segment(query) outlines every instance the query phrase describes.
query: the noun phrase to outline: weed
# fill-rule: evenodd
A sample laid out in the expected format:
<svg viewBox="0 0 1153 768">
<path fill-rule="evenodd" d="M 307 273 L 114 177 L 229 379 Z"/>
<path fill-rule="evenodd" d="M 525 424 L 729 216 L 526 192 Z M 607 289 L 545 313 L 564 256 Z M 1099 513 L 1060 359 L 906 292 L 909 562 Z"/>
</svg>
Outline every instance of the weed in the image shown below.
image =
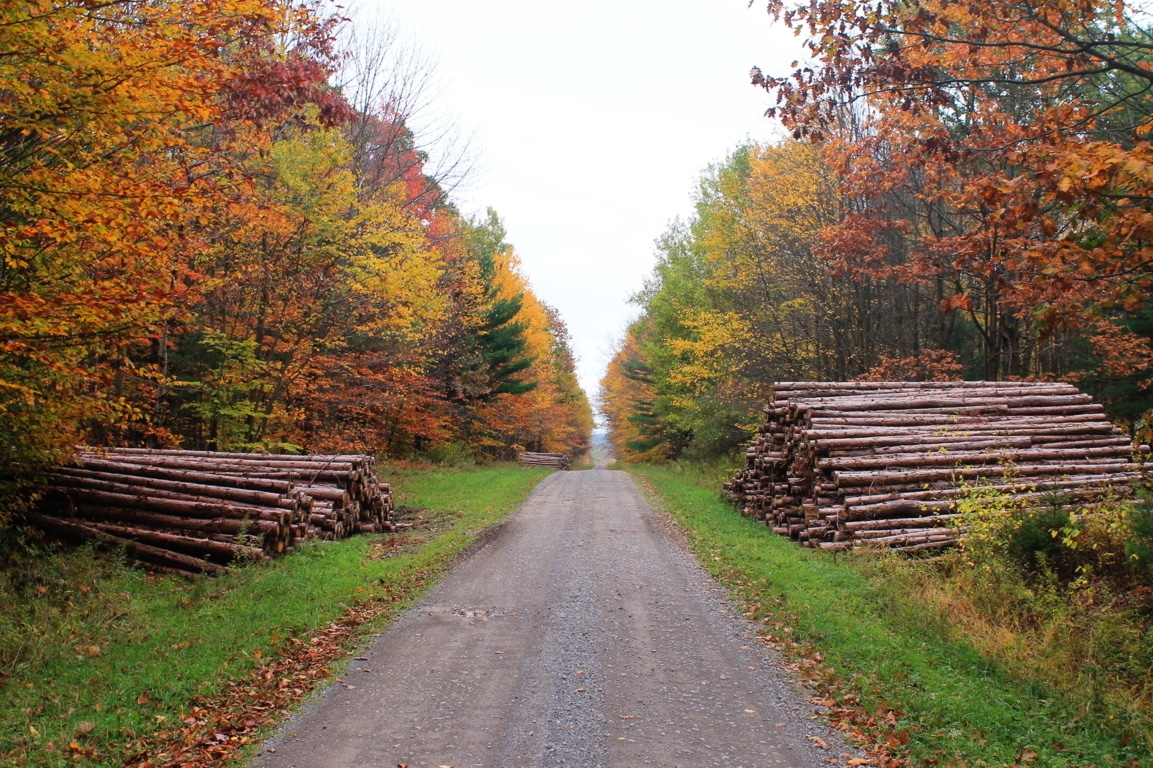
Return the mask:
<svg viewBox="0 0 1153 768">
<path fill-rule="evenodd" d="M 1153 503 L 1145 501 L 1135 506 L 1132 512 L 1131 523 L 1131 539 L 1125 543 L 1125 553 L 1130 566 L 1147 581 L 1153 583 Z"/>
</svg>

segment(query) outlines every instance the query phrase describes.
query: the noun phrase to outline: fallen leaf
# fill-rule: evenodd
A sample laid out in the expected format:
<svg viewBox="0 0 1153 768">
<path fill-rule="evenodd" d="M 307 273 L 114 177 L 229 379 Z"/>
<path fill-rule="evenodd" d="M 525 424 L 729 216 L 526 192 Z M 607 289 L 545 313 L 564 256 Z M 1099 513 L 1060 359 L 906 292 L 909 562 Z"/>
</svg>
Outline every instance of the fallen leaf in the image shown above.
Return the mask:
<svg viewBox="0 0 1153 768">
<path fill-rule="evenodd" d="M 818 748 L 825 749 L 829 749 L 829 744 L 819 737 L 813 736 L 809 736 L 808 739 L 815 744 Z"/>
</svg>

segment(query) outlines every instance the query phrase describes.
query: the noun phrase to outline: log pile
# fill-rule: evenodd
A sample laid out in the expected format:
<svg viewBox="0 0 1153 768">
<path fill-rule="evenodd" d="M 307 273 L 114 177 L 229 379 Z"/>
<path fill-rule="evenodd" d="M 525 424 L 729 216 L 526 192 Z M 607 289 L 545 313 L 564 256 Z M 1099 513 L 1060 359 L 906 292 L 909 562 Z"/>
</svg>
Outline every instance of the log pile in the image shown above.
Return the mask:
<svg viewBox="0 0 1153 768">
<path fill-rule="evenodd" d="M 558 453 L 524 452 L 518 453 L 518 465 L 525 467 L 542 467 L 566 470 L 571 469 L 571 460 L 567 455 Z"/>
<path fill-rule="evenodd" d="M 374 458 L 360 455 L 306 456 L 117 448 L 79 451 L 75 466 L 58 467 L 47 473 L 41 511 L 27 516 L 29 521 L 60 533 L 87 538 L 99 538 L 123 545 L 128 553 L 159 571 L 219 573 L 230 563 L 265 559 L 289 553 L 298 543 L 310 539 L 341 539 L 353 534 L 393 531 L 391 486 L 379 482 L 373 470 Z"/>
<path fill-rule="evenodd" d="M 979 487 L 1013 495 L 1026 508 L 1064 508 L 1076 511 L 1098 502 L 1104 494 L 1128 498 L 1140 476 L 1130 440 L 1107 419 L 1101 406 L 1069 384 L 1000 382 L 788 382 L 775 384 L 773 402 L 764 409 L 767 419 L 746 451 L 747 464 L 724 489 L 745 515 L 761 519 L 775 531 L 807 546 L 838 550 L 870 545 L 912 551 L 951 546 L 964 532 L 958 524 L 958 500 Z"/>
</svg>

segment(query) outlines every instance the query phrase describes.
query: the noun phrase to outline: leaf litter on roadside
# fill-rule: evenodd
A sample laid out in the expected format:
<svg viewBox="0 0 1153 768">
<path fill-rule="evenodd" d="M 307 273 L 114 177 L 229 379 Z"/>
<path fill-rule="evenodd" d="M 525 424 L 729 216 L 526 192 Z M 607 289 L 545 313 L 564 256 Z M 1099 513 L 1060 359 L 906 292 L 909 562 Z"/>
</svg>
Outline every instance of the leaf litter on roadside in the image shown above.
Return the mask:
<svg viewBox="0 0 1153 768">
<path fill-rule="evenodd" d="M 246 678 L 233 681 L 215 697 L 194 702 L 178 727 L 156 732 L 125 746 L 131 753 L 123 765 L 141 768 L 211 768 L 224 765 L 239 757 L 242 750 L 257 739 L 262 730 L 287 718 L 293 705 L 330 676 L 329 665 L 340 659 L 363 639 L 364 633 L 358 629 L 392 607 L 392 603 L 400 598 L 400 594 L 388 594 L 349 607 L 340 618 L 314 633 L 306 640 L 289 638 L 272 659 L 267 659 Z"/>
</svg>

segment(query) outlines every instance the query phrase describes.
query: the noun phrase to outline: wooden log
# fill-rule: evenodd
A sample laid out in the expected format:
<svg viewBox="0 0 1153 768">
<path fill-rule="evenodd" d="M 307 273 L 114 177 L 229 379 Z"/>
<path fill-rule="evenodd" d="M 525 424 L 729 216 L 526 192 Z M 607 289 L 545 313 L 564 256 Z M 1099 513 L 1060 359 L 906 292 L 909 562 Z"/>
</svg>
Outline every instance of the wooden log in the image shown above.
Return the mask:
<svg viewBox="0 0 1153 768">
<path fill-rule="evenodd" d="M 146 496 L 114 493 L 76 488 L 58 490 L 57 492 L 77 503 L 93 504 L 102 506 L 144 510 L 183 516 L 208 518 L 223 517 L 237 519 L 244 518 L 279 521 L 283 510 L 243 505 L 235 502 L 194 502 L 177 499 L 153 498 Z"/>
<path fill-rule="evenodd" d="M 225 453 L 208 456 L 191 456 L 162 452 L 150 452 L 146 453 L 119 453 L 113 454 L 119 462 L 124 463 L 160 466 L 179 465 L 191 468 L 199 467 L 215 469 L 221 467 L 226 467 L 242 470 L 248 468 L 298 471 L 303 473 L 326 470 L 350 472 L 360 468 L 364 462 L 330 460 L 318 462 L 287 460 L 278 455 L 272 455 L 262 458 L 245 458 L 240 455 Z M 91 454 L 82 454 L 83 457 Z"/>
<path fill-rule="evenodd" d="M 303 486 L 296 486 L 295 490 L 308 495 L 316 499 L 321 499 L 334 502 L 342 506 L 348 504 L 351 498 L 349 491 L 343 489 L 337 486 L 305 485 Z"/>
<path fill-rule="evenodd" d="M 940 540 L 947 538 L 957 538 L 968 530 L 964 528 L 943 525 L 941 526 L 928 526 L 929 529 L 940 531 L 945 530 L 950 531 L 949 535 L 918 537 L 917 535 L 925 532 L 923 528 L 913 527 L 896 527 L 884 529 L 862 530 L 852 532 L 850 540 L 865 542 L 877 542 L 888 541 L 898 537 L 905 537 L 906 542 L 911 541 L 915 543 L 919 541 Z"/>
<path fill-rule="evenodd" d="M 1042 383 L 1026 382 L 962 381 L 940 381 L 924 382 L 890 381 L 877 382 L 867 381 L 855 382 L 774 382 L 771 390 L 778 395 L 787 392 L 815 392 L 844 394 L 851 394 L 861 392 L 943 390 L 948 391 L 965 390 L 1014 392 L 1019 391 L 1039 391 L 1047 393 L 1076 393 L 1080 391 L 1072 384 L 1055 382 Z"/>
<path fill-rule="evenodd" d="M 88 522 L 89 527 L 123 538 L 177 551 L 216 556 L 229 560 L 237 558 L 258 560 L 263 558 L 263 552 L 259 549 L 202 538 L 189 536 L 103 522 Z"/>
<path fill-rule="evenodd" d="M 106 448 L 79 446 L 78 450 L 83 453 L 114 456 L 119 455 L 162 455 L 211 458 L 227 457 L 237 459 L 249 459 L 257 461 L 268 459 L 309 463 L 322 463 L 336 461 L 342 462 L 376 464 L 373 456 L 361 454 L 327 455 L 321 454 L 279 454 L 203 451 L 168 449 L 126 448 L 122 447 Z"/>
<path fill-rule="evenodd" d="M 932 549 L 936 549 L 955 546 L 958 540 L 942 540 L 940 541 L 934 541 L 904 546 L 895 546 L 890 548 L 894 551 L 907 552 L 917 552 Z"/>
<path fill-rule="evenodd" d="M 902 472 L 834 471 L 833 475 L 836 481 L 843 486 L 878 486 L 939 481 L 952 482 L 988 478 L 998 478 L 1008 476 L 1046 476 L 1072 474 L 1112 474 L 1136 470 L 1136 465 L 1129 463 L 1103 462 L 1098 464 L 1090 463 L 1075 464 L 1059 463 L 1041 465 L 1034 464 L 1009 467 L 991 466 L 940 469 L 910 470 Z"/>
<path fill-rule="evenodd" d="M 949 447 L 963 445 L 979 449 L 991 447 L 1026 448 L 1033 446 L 1033 437 L 1027 434 L 1009 435 L 982 435 L 978 436 L 922 434 L 890 434 L 873 437 L 861 437 L 837 439 L 832 438 L 805 440 L 814 452 L 836 456 L 840 451 L 847 455 L 862 455 L 862 452 L 892 452 L 897 450 L 908 451 L 913 447 L 925 446 L 936 447 Z"/>
<path fill-rule="evenodd" d="M 25 513 L 21 515 L 27 520 L 43 527 L 87 539 L 92 539 L 112 544 L 123 548 L 131 554 L 158 560 L 175 568 L 207 573 L 224 573 L 229 571 L 227 567 L 198 558 L 114 535 L 84 524 L 52 516 L 35 513 Z"/>
<path fill-rule="evenodd" d="M 918 427 L 925 431 L 931 428 L 999 428 L 1011 426 L 1028 427 L 1030 418 L 1040 423 L 1092 424 L 1111 432 L 1115 430 L 1114 425 L 1103 424 L 1100 414 L 1077 414 L 1063 416 L 1059 419 L 1035 416 L 992 417 L 988 416 L 969 416 L 945 413 L 935 414 L 903 414 L 881 415 L 874 414 L 850 417 L 833 417 L 826 414 L 820 414 L 811 418 L 810 422 L 801 427 L 802 431 L 813 429 L 834 430 L 828 433 L 830 437 L 836 437 L 839 430 L 846 431 L 854 429 L 866 432 L 881 427 L 910 428 Z"/>
<path fill-rule="evenodd" d="M 231 518 L 195 518 L 160 514 L 141 510 L 85 504 L 77 504 L 71 509 L 75 516 L 98 521 L 117 521 L 134 523 L 141 525 L 201 532 L 223 533 L 233 535 L 248 533 L 253 534 L 270 534 L 277 535 L 282 527 L 280 522 L 261 520 L 246 520 Z"/>
<path fill-rule="evenodd" d="M 357 471 L 323 466 L 315 468 L 283 467 L 263 467 L 255 463 L 217 462 L 209 464 L 205 461 L 163 457 L 141 457 L 133 461 L 122 460 L 117 462 L 123 467 L 134 466 L 174 470 L 184 470 L 197 473 L 200 477 L 212 475 L 222 478 L 243 478 L 250 480 L 306 481 L 313 484 L 317 481 L 335 481 L 343 484 L 351 481 Z M 91 462 L 87 457 L 82 457 L 86 466 Z M 216 484 L 226 484 L 221 479 Z"/>
<path fill-rule="evenodd" d="M 1073 490 L 1089 486 L 1099 493 L 1111 488 L 1126 489 L 1141 478 L 1140 473 L 1132 472 L 1113 475 L 1107 474 L 1099 475 L 1067 476 L 1059 478 L 1022 478 L 1015 482 L 959 487 L 951 483 L 946 487 L 927 490 L 902 491 L 894 490 L 858 495 L 846 495 L 840 503 L 850 507 L 900 499 L 919 500 L 937 498 L 955 498 L 988 492 L 1003 493 L 1035 492 L 1040 491 L 1058 492 L 1065 489 Z"/>
<path fill-rule="evenodd" d="M 248 489 L 285 494 L 290 492 L 293 485 L 291 481 L 284 479 L 274 479 L 250 476 L 243 478 L 222 474 L 192 470 L 184 470 L 144 465 L 128 464 L 98 459 L 84 459 L 82 468 L 100 472 L 109 472 L 114 474 L 133 475 L 215 486 Z"/>
<path fill-rule="evenodd" d="M 169 481 L 153 478 L 134 478 L 128 475 L 107 475 L 86 470 L 62 468 L 47 473 L 46 478 L 58 487 L 87 488 L 131 495 L 147 495 L 151 497 L 206 501 L 223 500 L 251 506 L 279 507 L 286 498 L 285 494 L 279 494 L 265 491 Z"/>
<path fill-rule="evenodd" d="M 877 456 L 840 456 L 821 459 L 817 462 L 817 468 L 823 471 L 840 469 L 858 470 L 912 467 L 968 466 L 1005 463 L 1032 464 L 1051 461 L 1067 463 L 1071 461 L 1104 459 L 1127 461 L 1131 459 L 1132 452 L 1129 446 L 1113 446 L 1075 449 L 1043 448 L 979 451 L 967 450 L 968 444 L 963 444 L 955 450 L 935 451 Z"/>
<path fill-rule="evenodd" d="M 949 525 L 962 518 L 960 514 L 940 514 L 920 517 L 906 518 L 894 518 L 882 520 L 868 520 L 846 521 L 839 524 L 839 529 L 849 532 L 855 532 L 875 530 L 885 530 L 894 527 L 905 529 L 928 527 L 941 527 Z"/>
</svg>

